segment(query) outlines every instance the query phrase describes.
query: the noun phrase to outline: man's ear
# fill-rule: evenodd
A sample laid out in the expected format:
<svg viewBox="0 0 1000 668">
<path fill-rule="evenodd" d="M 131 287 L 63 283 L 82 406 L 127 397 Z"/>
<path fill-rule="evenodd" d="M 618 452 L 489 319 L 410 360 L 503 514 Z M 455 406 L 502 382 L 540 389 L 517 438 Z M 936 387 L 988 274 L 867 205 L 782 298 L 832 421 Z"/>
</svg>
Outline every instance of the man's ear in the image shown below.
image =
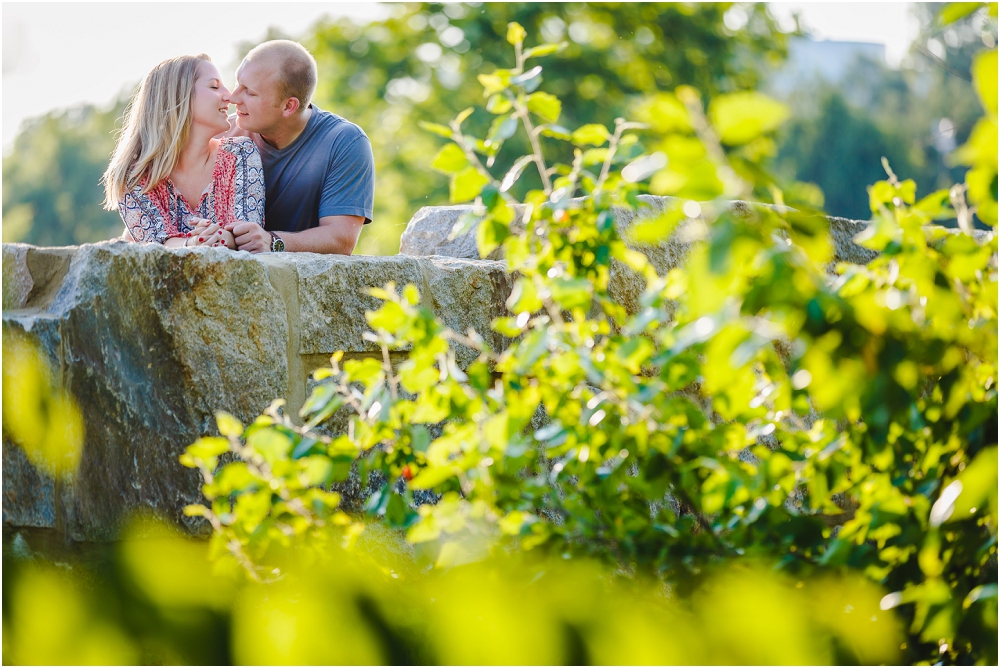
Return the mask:
<svg viewBox="0 0 1000 668">
<path fill-rule="evenodd" d="M 289 117 L 298 111 L 300 107 L 300 101 L 294 97 L 286 99 L 282 108 L 282 115 L 287 118 Z"/>
</svg>

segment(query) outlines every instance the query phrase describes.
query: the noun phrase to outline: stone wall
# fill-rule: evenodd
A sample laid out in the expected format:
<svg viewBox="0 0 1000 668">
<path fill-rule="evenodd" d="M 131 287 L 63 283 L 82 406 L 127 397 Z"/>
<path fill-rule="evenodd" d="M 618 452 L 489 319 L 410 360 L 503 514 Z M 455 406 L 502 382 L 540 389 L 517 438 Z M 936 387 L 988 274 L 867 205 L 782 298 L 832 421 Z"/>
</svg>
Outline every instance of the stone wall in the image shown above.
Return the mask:
<svg viewBox="0 0 1000 668">
<path fill-rule="evenodd" d="M 84 412 L 85 438 L 80 468 L 72 479 L 59 481 L 34 468 L 15 444 L 3 442 L 3 525 L 54 528 L 76 540 L 113 539 L 126 515 L 134 509 L 153 509 L 195 532 L 204 526 L 180 513 L 183 506 L 201 499 L 199 474 L 177 463 L 185 446 L 214 429 L 213 411 L 224 409 L 248 423 L 278 397 L 286 398 L 288 414 L 294 417 L 305 400 L 309 373 L 342 349 L 348 358 L 378 354 L 362 335 L 367 328 L 364 313 L 380 304 L 366 290 L 390 282 L 418 285 L 424 301 L 447 325 L 462 333 L 470 327 L 489 337 L 491 319 L 503 314 L 512 283 L 499 261 L 475 259 L 474 235 L 449 241 L 448 234 L 465 207 L 426 207 L 417 213 L 403 237 L 401 255 L 387 257 L 233 253 L 222 249 L 176 249 L 114 241 L 76 247 L 48 248 L 3 244 L 3 337 L 25 333 L 41 347 L 57 372 L 57 382 L 71 392 Z M 830 219 L 838 259 L 865 263 L 874 255 L 849 241 L 866 223 Z M 633 311 L 643 283 L 629 271 L 617 270 L 612 277 L 612 296 Z M 681 263 L 688 246 L 675 240 L 646 251 L 661 273 Z M 632 215 L 619 211 L 618 224 L 622 229 L 632 223 Z M 665 198 L 646 198 L 652 212 L 663 207 Z M 458 349 L 460 363 L 469 363 L 473 352 Z M 507 341 L 493 340 L 494 348 L 502 348 Z"/>
<path fill-rule="evenodd" d="M 499 262 L 436 257 L 344 257 L 310 254 L 254 255 L 218 249 L 169 250 L 161 246 L 116 241 L 65 248 L 39 248 L 16 244 L 3 244 L 3 336 L 25 333 L 48 355 L 60 383 L 71 392 L 84 412 L 85 440 L 80 468 L 74 479 L 59 484 L 30 465 L 20 449 L 5 440 L 3 446 L 3 525 L 58 528 L 77 541 L 113 538 L 127 511 L 149 507 L 195 529 L 197 525 L 180 513 L 184 505 L 200 500 L 199 475 L 176 461 L 188 443 L 214 430 L 213 412 L 222 408 L 248 423 L 278 397 L 287 398 L 289 414 L 295 416 L 305 399 L 308 375 L 339 349 L 349 358 L 377 354 L 374 344 L 364 340 L 365 313 L 381 303 L 367 294 L 367 288 L 415 283 L 427 305 L 455 330 L 490 333 L 489 322 L 501 312 L 511 287 Z M 467 363 L 472 351 L 458 351 Z"/>
</svg>

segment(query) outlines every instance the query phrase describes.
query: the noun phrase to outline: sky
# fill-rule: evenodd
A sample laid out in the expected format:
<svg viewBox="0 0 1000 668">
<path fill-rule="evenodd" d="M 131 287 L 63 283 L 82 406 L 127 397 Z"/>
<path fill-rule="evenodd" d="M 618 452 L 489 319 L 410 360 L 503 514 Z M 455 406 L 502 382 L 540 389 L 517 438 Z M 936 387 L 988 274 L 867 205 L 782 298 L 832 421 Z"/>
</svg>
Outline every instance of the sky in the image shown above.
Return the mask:
<svg viewBox="0 0 1000 668">
<path fill-rule="evenodd" d="M 362 23 L 389 15 L 388 7 L 371 3 L 245 2 L 208 3 L 95 3 L 3 2 L 2 141 L 4 154 L 8 153 L 22 120 L 83 103 L 107 105 L 124 89 L 131 89 L 156 63 L 175 55 L 204 52 L 212 57 L 230 88 L 235 77 L 237 47 L 242 41 L 261 41 L 270 25 L 293 37 L 303 33 L 321 17 L 344 15 Z M 774 15 L 788 26 L 793 11 L 799 11 L 805 25 L 820 39 L 884 43 L 887 63 L 896 67 L 920 28 L 910 14 L 911 3 L 770 3 Z"/>
</svg>

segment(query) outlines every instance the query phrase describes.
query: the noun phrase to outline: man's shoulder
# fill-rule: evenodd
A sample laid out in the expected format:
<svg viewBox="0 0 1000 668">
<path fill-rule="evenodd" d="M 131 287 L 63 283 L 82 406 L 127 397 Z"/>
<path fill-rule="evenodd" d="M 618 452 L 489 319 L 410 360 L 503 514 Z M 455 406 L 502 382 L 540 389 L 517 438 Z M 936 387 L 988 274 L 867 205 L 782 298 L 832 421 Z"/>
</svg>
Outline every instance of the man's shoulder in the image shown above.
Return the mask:
<svg viewBox="0 0 1000 668">
<path fill-rule="evenodd" d="M 336 114 L 321 109 L 313 105 L 313 112 L 316 116 L 317 128 L 323 134 L 334 140 L 348 144 L 361 137 L 368 141 L 367 135 L 360 126 Z"/>
</svg>

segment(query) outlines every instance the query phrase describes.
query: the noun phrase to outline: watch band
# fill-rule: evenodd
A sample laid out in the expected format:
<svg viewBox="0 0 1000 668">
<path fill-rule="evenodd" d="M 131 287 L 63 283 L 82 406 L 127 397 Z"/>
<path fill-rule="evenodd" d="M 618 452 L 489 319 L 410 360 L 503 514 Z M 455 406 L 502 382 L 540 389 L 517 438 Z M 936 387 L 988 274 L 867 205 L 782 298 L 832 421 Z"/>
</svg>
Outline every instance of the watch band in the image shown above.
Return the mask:
<svg viewBox="0 0 1000 668">
<path fill-rule="evenodd" d="M 274 232 L 269 230 L 265 230 L 271 235 L 272 239 L 270 248 L 271 252 L 284 252 L 284 243 L 282 239 Z"/>
</svg>

